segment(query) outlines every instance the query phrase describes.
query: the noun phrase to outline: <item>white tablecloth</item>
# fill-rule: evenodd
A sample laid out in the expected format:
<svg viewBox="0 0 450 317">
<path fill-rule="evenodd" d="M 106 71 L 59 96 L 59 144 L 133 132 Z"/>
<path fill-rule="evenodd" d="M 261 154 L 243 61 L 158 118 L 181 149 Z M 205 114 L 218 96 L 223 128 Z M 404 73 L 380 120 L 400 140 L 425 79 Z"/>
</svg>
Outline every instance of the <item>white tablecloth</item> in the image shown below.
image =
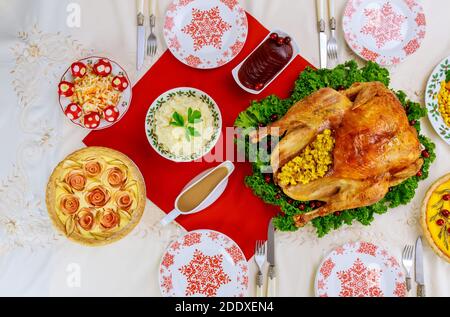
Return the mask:
<svg viewBox="0 0 450 317">
<path fill-rule="evenodd" d="M 108 56 L 124 66 L 135 83 L 154 62 L 147 59 L 145 68 L 140 74 L 135 71 L 136 32 L 135 21 L 136 7 L 134 1 L 116 0 L 0 0 L 0 145 L 0 295 L 81 296 L 160 296 L 157 280 L 160 257 L 170 241 L 185 231 L 175 225 L 163 230 L 155 226 L 163 213 L 149 201 L 142 223 L 130 236 L 118 243 L 105 247 L 93 249 L 76 245 L 56 233 L 49 221 L 45 205 L 45 190 L 47 179 L 55 165 L 68 154 L 83 146 L 81 141 L 87 132 L 72 125 L 64 117 L 55 98 L 55 89 L 63 69 L 73 60 L 91 53 Z M 314 296 L 313 283 L 316 270 L 324 255 L 337 246 L 349 242 L 363 240 L 375 243 L 386 248 L 399 258 L 404 245 L 413 243 L 420 233 L 419 208 L 425 192 L 432 182 L 449 171 L 450 148 L 441 141 L 426 119 L 423 120 L 424 132 L 436 142 L 438 159 L 432 168 L 430 178 L 421 184 L 415 199 L 411 204 L 377 217 L 372 226 L 366 228 L 359 224 L 344 227 L 322 239 L 317 238 L 311 226 L 294 233 L 281 233 L 276 235 L 276 255 L 279 279 L 279 295 L 284 296 Z M 423 93 L 427 79 L 435 65 L 450 53 L 450 40 L 445 26 L 450 8 L 449 0 L 421 0 L 427 16 L 427 36 L 420 50 L 400 65 L 392 68 L 392 87 L 405 90 L 410 98 L 423 102 Z M 268 27 L 285 29 L 295 37 L 301 46 L 301 54 L 314 64 L 319 65 L 314 0 L 242 0 L 241 4 Z M 450 296 L 450 265 L 439 259 L 427 245 L 425 251 L 426 282 L 429 296 Z M 170 0 L 158 0 L 154 5 L 158 18 L 158 37 L 162 39 L 162 17 Z M 81 10 L 80 27 L 74 27 L 70 14 L 79 6 Z M 340 45 L 341 61 L 355 57 L 345 45 Z M 340 17 L 346 1 L 337 0 L 337 7 Z M 254 279 L 255 265 L 251 260 L 251 287 Z M 159 54 L 166 48 L 161 41 Z M 340 43 L 345 44 L 340 33 Z M 252 286 L 249 294 L 255 294 Z M 252 216 L 245 215 L 248 222 Z"/>
</svg>

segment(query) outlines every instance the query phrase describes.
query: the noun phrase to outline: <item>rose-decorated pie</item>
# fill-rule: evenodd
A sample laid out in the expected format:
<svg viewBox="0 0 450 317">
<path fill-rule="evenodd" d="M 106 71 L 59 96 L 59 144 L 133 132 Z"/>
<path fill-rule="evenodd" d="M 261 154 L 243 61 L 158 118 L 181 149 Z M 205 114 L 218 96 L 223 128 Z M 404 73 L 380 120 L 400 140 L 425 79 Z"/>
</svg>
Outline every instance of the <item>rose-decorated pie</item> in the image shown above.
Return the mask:
<svg viewBox="0 0 450 317">
<path fill-rule="evenodd" d="M 138 223 L 144 211 L 146 200 L 144 180 L 136 165 L 124 154 L 107 148 L 95 147 L 88 147 L 70 155 L 56 167 L 50 178 L 47 188 L 46 201 L 49 214 L 55 226 L 70 239 L 79 243 L 87 245 L 105 245 L 119 240 L 128 234 Z"/>
<path fill-rule="evenodd" d="M 425 237 L 426 237 L 433 250 L 441 257 L 450 263 L 450 183 L 450 173 L 439 180 L 431 187 L 426 196 L 422 208 L 422 212 L 421 221 Z"/>
</svg>

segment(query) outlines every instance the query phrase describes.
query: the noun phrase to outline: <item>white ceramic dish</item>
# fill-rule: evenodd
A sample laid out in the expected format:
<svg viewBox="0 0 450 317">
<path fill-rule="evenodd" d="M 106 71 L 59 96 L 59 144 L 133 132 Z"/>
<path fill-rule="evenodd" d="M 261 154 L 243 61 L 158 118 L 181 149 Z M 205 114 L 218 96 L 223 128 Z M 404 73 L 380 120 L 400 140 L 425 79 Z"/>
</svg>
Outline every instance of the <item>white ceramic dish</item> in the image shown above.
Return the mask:
<svg viewBox="0 0 450 317">
<path fill-rule="evenodd" d="M 362 242 L 348 244 L 337 248 L 328 255 L 323 261 L 318 269 L 315 281 L 315 292 L 317 297 L 406 297 L 406 292 L 405 277 L 396 258 L 389 254 L 386 250 L 371 243 Z"/>
<path fill-rule="evenodd" d="M 290 35 L 285 32 L 281 30 L 276 29 L 269 33 L 265 39 L 255 48 L 249 56 L 236 67 L 233 69 L 232 74 L 234 79 L 239 86 L 245 91 L 256 95 L 261 93 L 281 74 L 292 62 L 300 53 L 300 49 L 298 45 L 294 39 Z M 271 80 L 264 86 L 264 88 L 259 91 L 250 89 L 246 87 L 240 82 L 239 77 L 239 71 L 242 66 L 253 53 L 263 44 L 267 41 L 272 33 L 276 33 L 283 37 L 287 37 L 288 36 L 292 38 L 291 44 L 293 48 L 293 55 L 291 59 L 279 73 Z"/>
<path fill-rule="evenodd" d="M 418 50 L 426 34 L 426 20 L 423 8 L 420 3 L 414 0 L 349 0 L 344 11 L 343 18 L 343 29 L 346 41 L 351 49 L 363 59 L 373 61 L 383 66 L 399 64 L 409 56 Z"/>
<path fill-rule="evenodd" d="M 171 223 L 178 217 L 182 215 L 189 215 L 197 213 L 203 211 L 209 207 L 218 200 L 225 190 L 227 186 L 229 177 L 231 176 L 235 169 L 234 163 L 227 161 L 214 168 L 208 170 L 202 173 L 192 180 L 183 190 L 176 200 L 175 205 L 175 209 L 164 218 L 161 222 L 162 225 L 165 226 Z M 216 187 L 208 196 L 197 208 L 192 211 L 188 212 L 182 212 L 178 210 L 178 203 L 181 196 L 198 183 L 213 172 L 222 167 L 226 167 L 228 171 L 228 174 Z"/>
<path fill-rule="evenodd" d="M 163 256 L 160 266 L 159 281 L 161 293 L 164 297 L 246 297 L 248 290 L 248 264 L 242 251 L 234 241 L 222 233 L 208 230 L 200 230 L 186 234 L 171 244 Z"/>
<path fill-rule="evenodd" d="M 450 146 L 450 128 L 445 122 L 439 109 L 438 96 L 440 92 L 441 87 L 441 83 L 446 80 L 446 74 L 450 69 L 450 56 L 446 57 L 434 70 L 428 81 L 426 90 L 425 95 L 425 101 L 428 112 L 428 116 L 431 123 L 434 129 L 445 142 Z"/>
<path fill-rule="evenodd" d="M 166 159 L 176 162 L 191 162 L 199 159 L 210 152 L 216 145 L 220 137 L 222 128 L 222 119 L 220 110 L 216 102 L 207 94 L 200 90 L 193 88 L 181 87 L 183 88 L 176 88 L 166 92 L 160 96 L 153 102 L 148 111 L 146 118 L 146 134 L 150 144 L 156 152 Z M 214 132 L 211 140 L 207 144 L 205 148 L 199 153 L 195 153 L 189 156 L 183 156 L 177 155 L 171 152 L 163 145 L 159 142 L 155 130 L 156 130 L 155 123 L 155 115 L 162 105 L 176 95 L 185 95 L 198 97 L 208 105 L 209 110 L 210 110 L 214 120 Z"/>
<path fill-rule="evenodd" d="M 174 56 L 181 62 L 191 67 L 199 69 L 211 69 L 220 67 L 232 61 L 241 51 L 246 41 L 248 33 L 248 22 L 246 13 L 237 0 L 174 0 L 169 6 L 165 16 L 164 31 L 164 36 L 167 46 Z"/>
</svg>

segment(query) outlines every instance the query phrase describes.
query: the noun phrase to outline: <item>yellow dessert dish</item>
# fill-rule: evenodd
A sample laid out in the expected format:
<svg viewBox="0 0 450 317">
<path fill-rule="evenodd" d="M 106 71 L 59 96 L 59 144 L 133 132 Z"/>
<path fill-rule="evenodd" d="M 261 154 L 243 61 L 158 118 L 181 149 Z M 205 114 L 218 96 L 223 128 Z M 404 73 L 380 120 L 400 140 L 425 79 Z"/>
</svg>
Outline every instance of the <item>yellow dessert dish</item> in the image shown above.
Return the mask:
<svg viewBox="0 0 450 317">
<path fill-rule="evenodd" d="M 424 234 L 432 248 L 438 255 L 450 263 L 450 173 L 439 180 L 431 187 L 426 196 L 422 208 L 421 222 L 424 232 Z"/>
<path fill-rule="evenodd" d="M 105 245 L 120 240 L 133 230 L 140 220 L 145 208 L 146 198 L 145 184 L 142 175 L 135 164 L 124 154 L 107 148 L 97 147 L 89 147 L 71 154 L 56 167 L 51 176 L 47 185 L 46 202 L 50 218 L 57 229 L 71 240 L 84 245 L 95 246 Z"/>
</svg>

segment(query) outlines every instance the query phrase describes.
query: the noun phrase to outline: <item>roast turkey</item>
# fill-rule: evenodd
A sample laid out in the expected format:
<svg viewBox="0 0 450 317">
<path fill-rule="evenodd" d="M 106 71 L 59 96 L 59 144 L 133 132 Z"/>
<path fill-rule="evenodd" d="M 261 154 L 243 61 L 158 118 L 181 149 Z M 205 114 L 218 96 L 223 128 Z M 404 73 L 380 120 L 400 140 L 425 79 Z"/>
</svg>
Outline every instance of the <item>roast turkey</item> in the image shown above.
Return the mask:
<svg viewBox="0 0 450 317">
<path fill-rule="evenodd" d="M 337 91 L 330 88 L 322 89 L 294 105 L 283 118 L 251 136 L 251 140 L 255 143 L 269 135 L 278 136 L 281 140 L 272 153 L 271 163 L 274 174 L 274 180 L 282 189 L 287 196 L 299 201 L 319 201 L 326 202 L 323 206 L 311 212 L 293 217 L 298 228 L 316 218 L 340 211 L 371 205 L 381 200 L 388 192 L 390 188 L 417 174 L 422 169 L 421 147 L 416 130 L 410 125 L 405 111 L 395 94 L 378 81 L 369 83 L 358 83 L 344 91 Z M 315 140 L 317 136 L 327 129 L 331 131 L 335 142 L 332 152 L 332 163 L 326 175 L 307 184 L 301 183 L 295 185 L 279 183 L 277 176 L 283 166 L 298 156 L 306 146 Z"/>
</svg>

